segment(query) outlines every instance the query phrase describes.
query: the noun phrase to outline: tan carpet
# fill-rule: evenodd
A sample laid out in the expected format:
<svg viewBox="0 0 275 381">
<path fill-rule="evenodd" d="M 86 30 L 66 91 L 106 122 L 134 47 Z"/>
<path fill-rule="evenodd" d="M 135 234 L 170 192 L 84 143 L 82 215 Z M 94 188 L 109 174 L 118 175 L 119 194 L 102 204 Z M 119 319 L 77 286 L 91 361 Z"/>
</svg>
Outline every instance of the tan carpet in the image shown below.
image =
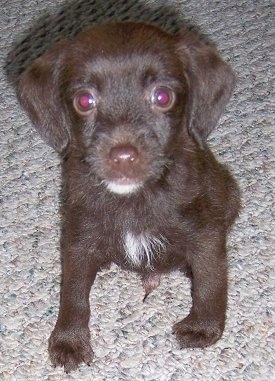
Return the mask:
<svg viewBox="0 0 275 381">
<path fill-rule="evenodd" d="M 87 1 L 67 2 L 66 7 L 61 0 L 2 0 L 0 12 L 0 175 L 0 299 L 0 381 L 56 381 L 60 380 L 129 381 L 231 381 L 271 381 L 275 372 L 274 353 L 274 305 L 274 260 L 275 242 L 274 195 L 275 177 L 274 66 L 275 16 L 274 1 L 234 1 L 220 0 L 144 1 L 147 5 L 141 6 L 141 1 Z M 56 320 L 59 298 L 60 267 L 58 250 L 59 242 L 59 212 L 60 166 L 56 154 L 42 142 L 18 104 L 10 80 L 16 80 L 16 76 L 25 64 L 61 35 L 72 34 L 92 21 L 113 17 L 113 11 L 118 18 L 144 18 L 166 24 L 167 29 L 176 30 L 183 21 L 197 27 L 214 41 L 223 55 L 232 65 L 238 76 L 238 87 L 217 129 L 211 137 L 210 143 L 219 159 L 229 164 L 240 184 L 243 194 L 243 210 L 230 237 L 228 249 L 230 277 L 228 318 L 224 336 L 215 346 L 204 350 L 180 350 L 171 332 L 171 324 L 188 314 L 190 306 L 190 290 L 188 281 L 177 273 L 163 277 L 160 287 L 142 304 L 143 292 L 139 279 L 133 274 L 124 272 L 114 267 L 99 274 L 91 296 L 92 314 L 90 323 L 95 359 L 91 367 L 82 366 L 80 370 L 68 376 L 60 369 L 53 369 L 48 361 L 47 340 Z M 23 37 L 28 39 L 22 44 Z"/>
</svg>

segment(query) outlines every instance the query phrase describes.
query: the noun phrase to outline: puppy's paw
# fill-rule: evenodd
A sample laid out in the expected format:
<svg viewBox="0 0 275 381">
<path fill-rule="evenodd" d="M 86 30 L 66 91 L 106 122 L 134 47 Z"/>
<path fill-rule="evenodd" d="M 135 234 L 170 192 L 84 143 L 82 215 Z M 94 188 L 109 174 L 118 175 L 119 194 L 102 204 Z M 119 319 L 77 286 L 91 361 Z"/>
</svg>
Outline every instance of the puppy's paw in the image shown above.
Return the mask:
<svg viewBox="0 0 275 381">
<path fill-rule="evenodd" d="M 81 363 L 85 363 L 89 366 L 93 359 L 93 353 L 92 349 L 90 345 L 90 334 L 88 329 L 72 329 L 64 330 L 57 328 L 55 328 L 50 337 L 49 342 L 49 352 L 50 358 L 54 366 L 60 366 L 64 367 L 65 372 L 68 373 L 72 371 L 77 369 Z"/>
<path fill-rule="evenodd" d="M 177 340 L 179 343 L 181 349 L 186 348 L 203 348 L 212 345 L 222 336 L 224 324 L 214 320 L 202 320 L 194 318 L 191 314 L 181 321 L 177 323 L 173 326 L 173 332 L 176 336 Z"/>
</svg>

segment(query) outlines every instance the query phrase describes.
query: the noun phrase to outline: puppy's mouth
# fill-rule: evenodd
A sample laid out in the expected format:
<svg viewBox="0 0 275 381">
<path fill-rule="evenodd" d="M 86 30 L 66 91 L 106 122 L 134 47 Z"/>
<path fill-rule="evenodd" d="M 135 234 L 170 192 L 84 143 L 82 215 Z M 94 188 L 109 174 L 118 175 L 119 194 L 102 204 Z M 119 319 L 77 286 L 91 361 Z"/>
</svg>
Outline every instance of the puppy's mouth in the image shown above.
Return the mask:
<svg viewBox="0 0 275 381">
<path fill-rule="evenodd" d="M 105 180 L 103 181 L 109 191 L 121 195 L 133 194 L 141 188 L 143 184 L 143 182 L 125 177 L 120 178 L 111 180 Z"/>
</svg>

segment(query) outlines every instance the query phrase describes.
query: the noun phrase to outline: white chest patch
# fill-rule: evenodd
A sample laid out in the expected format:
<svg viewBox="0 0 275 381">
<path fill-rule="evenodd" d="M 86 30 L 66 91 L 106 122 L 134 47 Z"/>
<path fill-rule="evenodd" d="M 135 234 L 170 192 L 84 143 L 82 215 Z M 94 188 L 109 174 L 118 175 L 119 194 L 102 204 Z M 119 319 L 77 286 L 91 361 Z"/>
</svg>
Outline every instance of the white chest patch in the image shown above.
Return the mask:
<svg viewBox="0 0 275 381">
<path fill-rule="evenodd" d="M 134 235 L 133 233 L 127 232 L 124 237 L 124 247 L 127 259 L 137 266 L 141 264 L 144 259 L 147 261 L 147 267 L 152 267 L 152 260 L 158 255 L 161 250 L 164 250 L 167 242 L 165 237 L 161 236 L 157 237 L 147 234 Z"/>
</svg>

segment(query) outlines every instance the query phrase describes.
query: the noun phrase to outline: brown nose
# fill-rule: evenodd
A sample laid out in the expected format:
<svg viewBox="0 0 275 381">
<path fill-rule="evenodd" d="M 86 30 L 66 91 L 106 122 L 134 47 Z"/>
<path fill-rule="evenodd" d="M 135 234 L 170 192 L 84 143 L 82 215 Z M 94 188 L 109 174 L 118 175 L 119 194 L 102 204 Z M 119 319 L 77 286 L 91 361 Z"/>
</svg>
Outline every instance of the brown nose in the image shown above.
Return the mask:
<svg viewBox="0 0 275 381">
<path fill-rule="evenodd" d="M 138 153 L 137 149 L 133 146 L 129 144 L 124 144 L 126 145 L 120 145 L 112 148 L 110 151 L 109 157 L 113 162 L 114 163 L 118 165 L 128 165 L 134 163 L 138 158 Z"/>
</svg>

